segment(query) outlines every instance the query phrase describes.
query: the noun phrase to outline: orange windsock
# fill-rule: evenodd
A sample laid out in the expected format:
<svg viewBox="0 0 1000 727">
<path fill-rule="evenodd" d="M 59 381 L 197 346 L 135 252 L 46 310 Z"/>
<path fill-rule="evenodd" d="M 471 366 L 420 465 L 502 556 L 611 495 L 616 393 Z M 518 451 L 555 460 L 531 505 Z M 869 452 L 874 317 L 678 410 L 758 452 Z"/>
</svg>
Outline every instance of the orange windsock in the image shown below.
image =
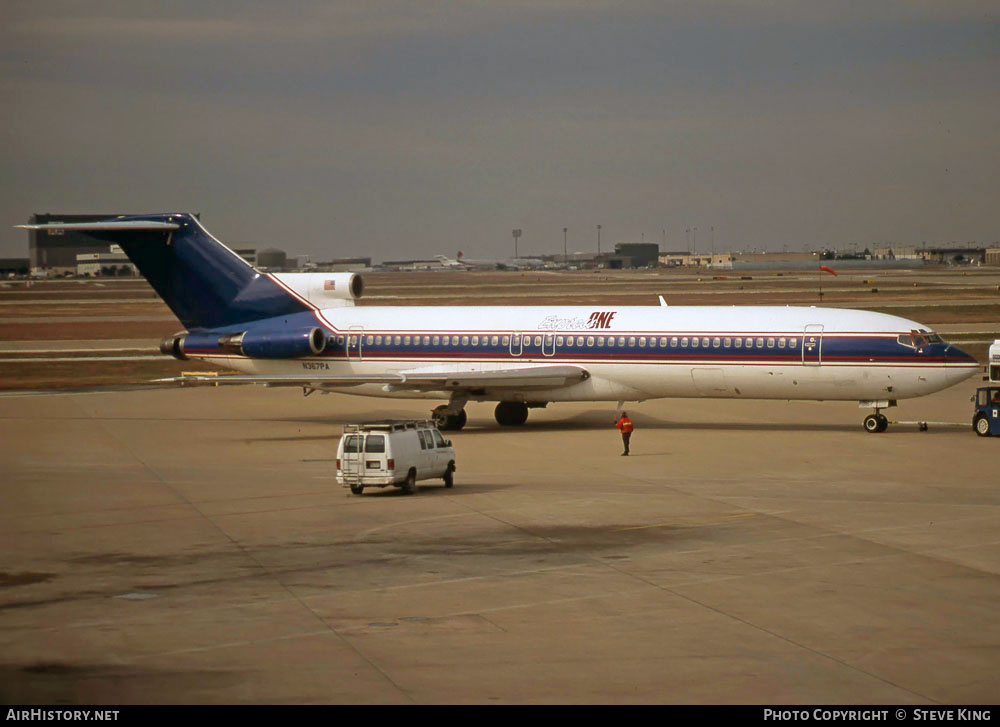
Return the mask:
<svg viewBox="0 0 1000 727">
<path fill-rule="evenodd" d="M 839 275 L 836 271 L 829 267 L 825 265 L 821 265 L 819 270 L 827 272 L 835 276 Z"/>
</svg>

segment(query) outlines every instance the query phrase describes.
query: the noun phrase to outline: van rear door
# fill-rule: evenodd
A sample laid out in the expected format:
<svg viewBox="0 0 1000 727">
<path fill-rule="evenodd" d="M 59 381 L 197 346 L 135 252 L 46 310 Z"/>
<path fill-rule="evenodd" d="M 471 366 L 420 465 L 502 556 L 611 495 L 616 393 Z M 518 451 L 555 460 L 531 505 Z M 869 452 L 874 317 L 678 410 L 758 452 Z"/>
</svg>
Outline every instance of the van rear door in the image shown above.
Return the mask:
<svg viewBox="0 0 1000 727">
<path fill-rule="evenodd" d="M 372 476 L 385 476 L 388 472 L 386 451 L 387 447 L 386 443 L 387 437 L 383 434 L 370 433 L 366 435 L 364 445 L 364 463 L 365 469 L 364 474 Z"/>
</svg>

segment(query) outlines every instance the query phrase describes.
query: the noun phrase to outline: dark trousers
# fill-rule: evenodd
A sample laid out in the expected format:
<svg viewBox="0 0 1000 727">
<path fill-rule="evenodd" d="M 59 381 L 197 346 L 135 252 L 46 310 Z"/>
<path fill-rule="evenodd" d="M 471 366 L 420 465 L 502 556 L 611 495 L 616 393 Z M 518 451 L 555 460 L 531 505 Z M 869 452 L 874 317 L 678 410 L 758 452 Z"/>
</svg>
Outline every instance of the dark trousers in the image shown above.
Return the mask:
<svg viewBox="0 0 1000 727">
<path fill-rule="evenodd" d="M 622 432 L 622 437 L 624 448 L 624 454 L 629 454 L 629 445 L 630 439 L 632 432 Z"/>
</svg>

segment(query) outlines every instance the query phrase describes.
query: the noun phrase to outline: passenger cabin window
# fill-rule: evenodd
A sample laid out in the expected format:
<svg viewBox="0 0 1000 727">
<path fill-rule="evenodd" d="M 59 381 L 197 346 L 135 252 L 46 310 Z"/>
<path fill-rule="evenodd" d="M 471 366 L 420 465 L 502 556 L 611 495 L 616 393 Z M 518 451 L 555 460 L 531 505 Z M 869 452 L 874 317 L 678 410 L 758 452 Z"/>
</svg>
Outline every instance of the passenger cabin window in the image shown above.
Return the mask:
<svg viewBox="0 0 1000 727">
<path fill-rule="evenodd" d="M 767 340 L 767 347 L 770 348 L 774 348 L 775 346 L 775 339 L 769 337 Z"/>
<path fill-rule="evenodd" d="M 713 348 L 719 348 L 721 344 L 721 339 L 717 337 L 713 339 L 712 344 Z"/>
<path fill-rule="evenodd" d="M 601 336 L 597 337 L 597 346 L 602 348 L 605 344 L 605 338 L 604 336 Z"/>
<path fill-rule="evenodd" d="M 673 347 L 677 347 L 678 343 L 678 338 L 676 337 L 671 337 L 670 342 L 670 346 Z"/>
<path fill-rule="evenodd" d="M 687 337 L 682 337 L 681 340 L 680 344 L 682 348 L 686 348 L 688 347 L 688 343 L 689 341 Z"/>
<path fill-rule="evenodd" d="M 700 343 L 699 339 L 697 337 L 693 337 L 691 343 L 692 348 L 696 348 L 699 347 Z"/>
<path fill-rule="evenodd" d="M 727 337 L 723 339 L 723 344 L 724 348 L 730 348 L 732 344 L 732 339 L 729 337 Z"/>
<path fill-rule="evenodd" d="M 365 446 L 365 453 L 385 453 L 385 439 L 384 435 L 376 435 L 370 434 L 366 437 Z"/>
<path fill-rule="evenodd" d="M 438 336 L 434 336 L 433 339 L 433 345 L 437 346 L 438 345 L 440 344 L 440 337 Z M 425 344 L 426 342 L 426 336 L 425 338 Z"/>
<path fill-rule="evenodd" d="M 743 339 L 741 338 L 737 338 L 735 339 L 734 340 L 735 348 L 741 348 L 743 344 Z"/>
</svg>

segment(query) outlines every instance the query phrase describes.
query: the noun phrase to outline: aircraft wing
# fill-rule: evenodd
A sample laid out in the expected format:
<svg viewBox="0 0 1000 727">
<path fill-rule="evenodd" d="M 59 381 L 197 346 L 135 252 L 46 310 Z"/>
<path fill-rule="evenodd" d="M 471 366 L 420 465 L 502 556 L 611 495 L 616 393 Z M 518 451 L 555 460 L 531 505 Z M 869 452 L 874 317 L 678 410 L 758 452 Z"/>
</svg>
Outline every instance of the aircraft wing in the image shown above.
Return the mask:
<svg viewBox="0 0 1000 727">
<path fill-rule="evenodd" d="M 332 389 L 370 384 L 383 384 L 387 391 L 453 391 L 487 389 L 543 389 L 567 386 L 589 378 L 589 373 L 581 367 L 568 365 L 553 365 L 474 371 L 420 371 L 370 375 L 327 375 L 316 373 L 260 375 L 250 374 L 191 374 L 155 380 L 157 383 L 200 384 L 222 385 L 253 384 L 268 386 L 291 386 L 318 389 Z"/>
</svg>

